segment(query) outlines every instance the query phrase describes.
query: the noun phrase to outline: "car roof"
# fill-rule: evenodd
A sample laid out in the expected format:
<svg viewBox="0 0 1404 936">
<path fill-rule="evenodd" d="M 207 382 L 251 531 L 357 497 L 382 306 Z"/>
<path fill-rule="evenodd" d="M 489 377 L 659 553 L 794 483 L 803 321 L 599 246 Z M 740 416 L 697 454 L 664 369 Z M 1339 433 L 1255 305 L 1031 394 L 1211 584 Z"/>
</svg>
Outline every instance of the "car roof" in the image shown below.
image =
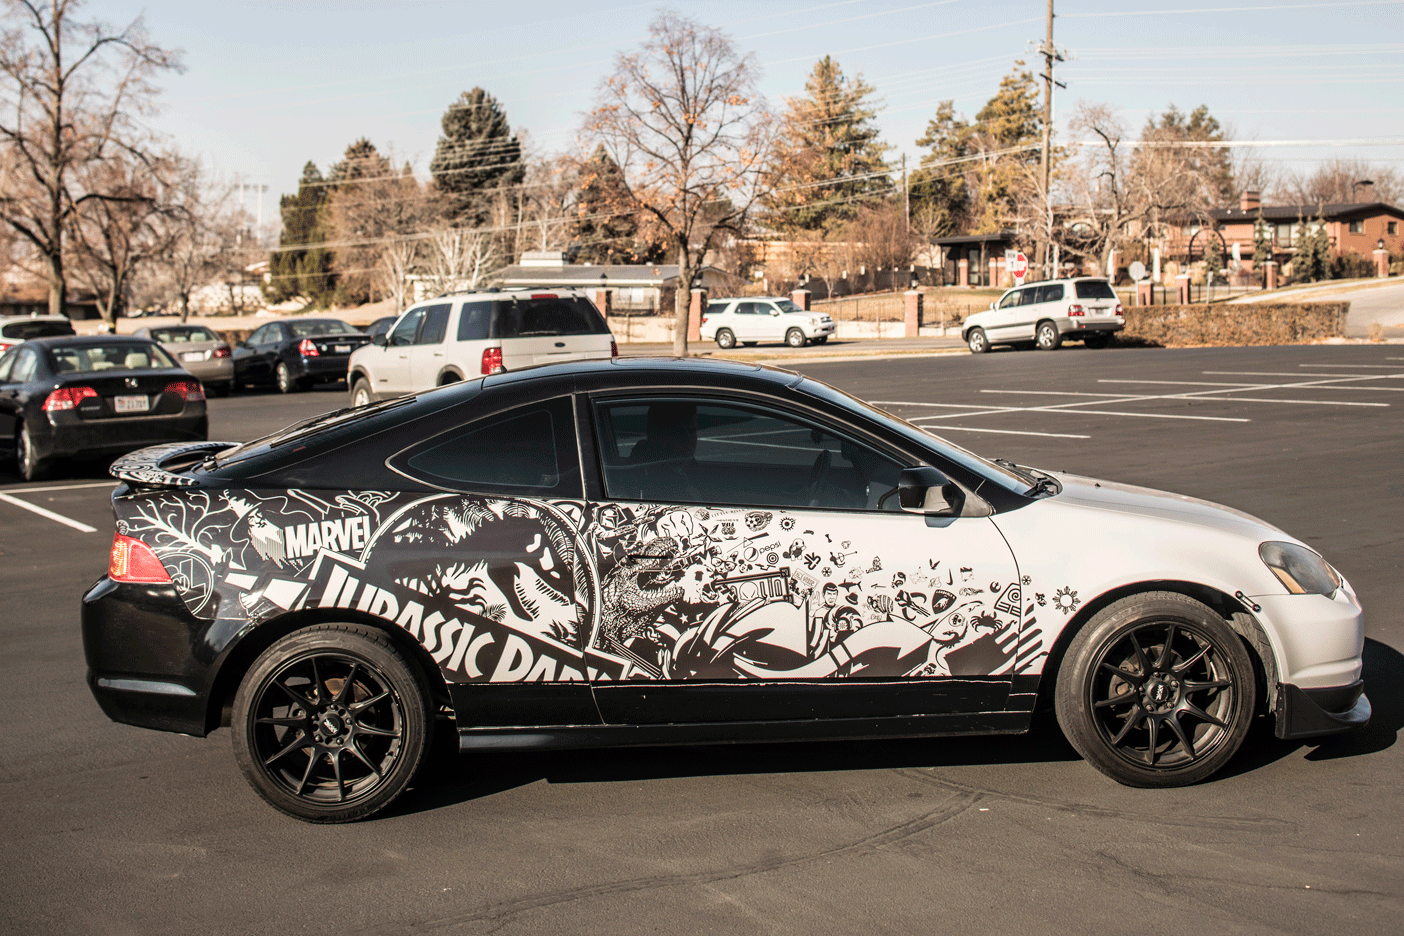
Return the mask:
<svg viewBox="0 0 1404 936">
<path fill-rule="evenodd" d="M 30 339 L 24 344 L 45 347 L 59 347 L 74 346 L 78 347 L 98 345 L 114 341 L 156 344 L 152 339 L 140 336 L 119 334 L 101 334 L 93 335 L 50 336 Z"/>
<path fill-rule="evenodd" d="M 667 357 L 628 357 L 621 358 L 581 360 L 523 368 L 485 377 L 483 390 L 515 383 L 562 380 L 575 383 L 583 389 L 600 389 L 656 386 L 661 385 L 690 386 L 717 384 L 733 388 L 750 383 L 754 389 L 791 387 L 802 379 L 802 375 L 782 368 L 739 361 Z"/>
<path fill-rule="evenodd" d="M 8 315 L 0 316 L 0 324 L 10 324 L 16 322 L 27 321 L 50 322 L 61 322 L 71 324 L 71 320 L 67 316 L 59 315 Z"/>
</svg>

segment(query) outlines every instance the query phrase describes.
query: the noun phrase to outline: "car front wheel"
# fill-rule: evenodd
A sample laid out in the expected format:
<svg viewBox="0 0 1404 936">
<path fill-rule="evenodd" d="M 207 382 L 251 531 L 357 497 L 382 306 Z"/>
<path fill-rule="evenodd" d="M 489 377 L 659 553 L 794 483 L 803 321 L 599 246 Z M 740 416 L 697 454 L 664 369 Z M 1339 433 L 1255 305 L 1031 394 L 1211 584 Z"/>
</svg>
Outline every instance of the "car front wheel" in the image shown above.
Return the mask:
<svg viewBox="0 0 1404 936">
<path fill-rule="evenodd" d="M 1055 703 L 1058 721 L 1070 743 L 1092 765 L 1118 782 L 1135 787 L 1173 787 L 1199 782 L 1217 772 L 1234 756 L 1249 729 L 1255 702 L 1255 675 L 1249 653 L 1236 633 L 1210 607 L 1178 593 L 1154 592 L 1122 598 L 1096 614 L 1072 641 L 1057 678 Z"/>
<path fill-rule="evenodd" d="M 990 347 L 987 337 L 983 329 L 978 327 L 972 330 L 967 337 L 968 346 L 971 352 L 977 354 L 989 352 Z"/>
<path fill-rule="evenodd" d="M 1036 344 L 1039 350 L 1055 350 L 1061 345 L 1061 335 L 1056 325 L 1048 320 L 1039 324 L 1036 334 Z"/>
<path fill-rule="evenodd" d="M 272 806 L 289 815 L 314 823 L 336 823 L 362 819 L 386 807 L 410 785 L 429 751 L 429 693 L 422 670 L 408 662 L 386 635 L 367 627 L 345 624 L 322 624 L 297 631 L 276 642 L 257 659 L 237 690 L 232 721 L 234 752 L 238 764 L 255 791 Z"/>
<path fill-rule="evenodd" d="M 787 345 L 793 348 L 802 348 L 807 344 L 807 340 L 802 330 L 798 328 L 792 328 L 787 331 L 785 341 Z"/>
<path fill-rule="evenodd" d="M 737 342 L 734 333 L 728 329 L 721 329 L 716 333 L 715 340 L 720 349 L 727 350 L 734 348 Z"/>
</svg>

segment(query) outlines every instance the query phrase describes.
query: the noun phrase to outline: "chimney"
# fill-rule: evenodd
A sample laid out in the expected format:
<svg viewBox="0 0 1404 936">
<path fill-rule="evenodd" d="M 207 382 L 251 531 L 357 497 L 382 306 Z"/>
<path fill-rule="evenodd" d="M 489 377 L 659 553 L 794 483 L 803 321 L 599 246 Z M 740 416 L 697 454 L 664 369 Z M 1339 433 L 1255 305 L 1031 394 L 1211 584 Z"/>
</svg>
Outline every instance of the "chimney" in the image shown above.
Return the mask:
<svg viewBox="0 0 1404 936">
<path fill-rule="evenodd" d="M 1259 192 L 1251 190 L 1244 190 L 1241 195 L 1240 203 L 1240 207 L 1243 212 L 1256 212 L 1261 206 L 1261 198 Z"/>
</svg>

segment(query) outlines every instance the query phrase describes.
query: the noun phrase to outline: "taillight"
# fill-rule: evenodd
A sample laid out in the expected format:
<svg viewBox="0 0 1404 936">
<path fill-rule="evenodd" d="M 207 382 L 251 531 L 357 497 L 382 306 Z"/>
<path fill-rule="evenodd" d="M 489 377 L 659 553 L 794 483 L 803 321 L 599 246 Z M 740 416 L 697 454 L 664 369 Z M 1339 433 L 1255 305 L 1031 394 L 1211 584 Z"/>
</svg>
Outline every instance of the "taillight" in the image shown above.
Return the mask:
<svg viewBox="0 0 1404 936">
<path fill-rule="evenodd" d="M 302 340 L 298 347 L 299 354 L 305 357 L 319 356 L 319 352 L 315 344 L 312 339 L 308 338 Z"/>
<path fill-rule="evenodd" d="M 231 356 L 231 349 L 226 345 L 219 345 L 213 350 L 212 354 L 214 358 L 227 358 Z"/>
<path fill-rule="evenodd" d="M 200 401 L 206 399 L 201 382 L 190 380 L 168 382 L 164 392 L 178 394 L 187 402 Z"/>
<path fill-rule="evenodd" d="M 114 581 L 137 583 L 171 583 L 170 575 L 149 546 L 142 541 L 119 533 L 114 535 L 109 560 L 108 577 Z"/>
<path fill-rule="evenodd" d="M 76 387 L 62 387 L 51 392 L 46 399 L 43 408 L 47 412 L 72 410 L 81 405 L 81 401 L 88 398 L 96 399 L 98 394 L 95 388 L 84 386 Z"/>
<path fill-rule="evenodd" d="M 1124 310 L 1122 304 L 1118 303 L 1115 308 L 1114 314 L 1118 316 L 1124 316 Z"/>
<path fill-rule="evenodd" d="M 488 375 L 498 373 L 504 370 L 502 349 L 497 346 L 483 350 L 481 362 L 481 374 Z"/>
<path fill-rule="evenodd" d="M 616 358 L 619 356 L 617 344 L 613 339 L 611 342 L 611 358 Z"/>
<path fill-rule="evenodd" d="M 1069 306 L 1067 313 L 1070 316 L 1084 316 L 1084 308 L 1079 304 L 1073 304 Z"/>
<path fill-rule="evenodd" d="M 553 299 L 558 298 L 557 294 L 547 293 L 542 293 L 540 294 L 533 294 L 529 297 L 534 300 L 537 299 Z"/>
<path fill-rule="evenodd" d="M 708 321 L 708 316 L 704 315 L 700 319 L 700 325 L 705 325 Z"/>
</svg>

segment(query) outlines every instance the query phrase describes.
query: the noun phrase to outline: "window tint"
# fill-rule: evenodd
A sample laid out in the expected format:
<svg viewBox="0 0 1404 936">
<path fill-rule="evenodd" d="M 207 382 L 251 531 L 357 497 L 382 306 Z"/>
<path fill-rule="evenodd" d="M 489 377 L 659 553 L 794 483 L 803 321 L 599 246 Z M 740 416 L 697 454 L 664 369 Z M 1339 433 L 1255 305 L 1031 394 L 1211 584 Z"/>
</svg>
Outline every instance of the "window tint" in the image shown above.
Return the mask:
<svg viewBox="0 0 1404 936">
<path fill-rule="evenodd" d="M 44 337 L 64 336 L 75 335 L 74 329 L 67 323 L 52 321 L 23 321 L 9 323 L 3 327 L 3 336 L 7 338 L 14 338 L 22 340 Z"/>
<path fill-rule="evenodd" d="M 293 337 L 298 338 L 318 337 L 322 336 L 358 333 L 360 331 L 343 322 L 336 320 L 313 320 L 288 323 L 287 327 L 291 330 Z"/>
<path fill-rule="evenodd" d="M 1097 280 L 1091 281 L 1079 281 L 1074 284 L 1077 297 L 1085 299 L 1116 299 L 1116 293 L 1108 282 Z"/>
<path fill-rule="evenodd" d="M 20 348 L 18 352 L 9 377 L 13 382 L 22 383 L 33 379 L 37 366 L 37 354 L 30 348 Z"/>
<path fill-rule="evenodd" d="M 729 303 L 724 300 L 719 302 L 709 302 L 707 309 L 706 314 L 711 315 L 719 315 L 724 313 Z"/>
<path fill-rule="evenodd" d="M 1025 290 L 1017 290 L 1007 294 L 1000 302 L 999 308 L 1011 308 L 1020 305 L 1026 292 Z"/>
<path fill-rule="evenodd" d="M 446 303 L 428 307 L 425 311 L 424 321 L 420 329 L 417 344 L 438 344 L 442 342 L 446 331 L 447 321 L 452 305 Z"/>
<path fill-rule="evenodd" d="M 406 313 L 394 327 L 389 334 L 387 344 L 391 346 L 406 346 L 414 343 L 416 333 L 425 312 L 424 308 L 416 308 Z"/>
<path fill-rule="evenodd" d="M 606 333 L 608 329 L 595 307 L 585 299 L 577 297 L 524 298 L 513 301 L 497 301 L 496 337 L 504 339 L 523 337 L 598 334 Z"/>
<path fill-rule="evenodd" d="M 1039 303 L 1061 301 L 1064 297 L 1064 288 L 1063 284 L 1051 284 L 1037 287 L 1037 296 L 1033 301 Z"/>
<path fill-rule="evenodd" d="M 0 356 L 0 382 L 5 382 L 9 380 L 11 370 L 18 354 L 17 350 L 13 349 Z"/>
<path fill-rule="evenodd" d="M 761 314 L 760 304 L 753 302 L 741 302 L 737 306 L 734 314 L 743 315 L 748 315 Z"/>
<path fill-rule="evenodd" d="M 493 309 L 496 303 L 492 301 L 472 301 L 463 303 L 458 325 L 457 341 L 466 341 L 488 339 L 491 334 L 491 321 Z"/>
<path fill-rule="evenodd" d="M 151 330 L 150 337 L 159 342 L 166 343 L 214 342 L 219 340 L 217 336 L 207 328 L 196 326 L 180 327 L 160 328 Z"/>
<path fill-rule="evenodd" d="M 481 420 L 443 434 L 428 445 L 412 452 L 404 463 L 405 471 L 435 485 L 462 490 L 503 490 L 510 493 L 532 493 L 563 497 L 581 497 L 570 397 L 565 397 L 543 403 L 533 404 Z"/>
<path fill-rule="evenodd" d="M 869 447 L 839 436 L 822 427 L 763 409 L 704 400 L 659 399 L 601 404 L 600 445 L 607 491 L 610 497 L 665 503 L 697 503 L 833 509 L 875 509 L 881 496 L 896 487 L 901 464 Z M 885 509 L 900 510 L 894 495 L 884 505 Z"/>
<path fill-rule="evenodd" d="M 77 373 L 96 372 L 114 369 L 141 370 L 172 368 L 177 366 L 165 351 L 155 344 L 131 341 L 113 341 L 103 343 L 50 348 L 50 359 L 56 373 Z"/>
</svg>

